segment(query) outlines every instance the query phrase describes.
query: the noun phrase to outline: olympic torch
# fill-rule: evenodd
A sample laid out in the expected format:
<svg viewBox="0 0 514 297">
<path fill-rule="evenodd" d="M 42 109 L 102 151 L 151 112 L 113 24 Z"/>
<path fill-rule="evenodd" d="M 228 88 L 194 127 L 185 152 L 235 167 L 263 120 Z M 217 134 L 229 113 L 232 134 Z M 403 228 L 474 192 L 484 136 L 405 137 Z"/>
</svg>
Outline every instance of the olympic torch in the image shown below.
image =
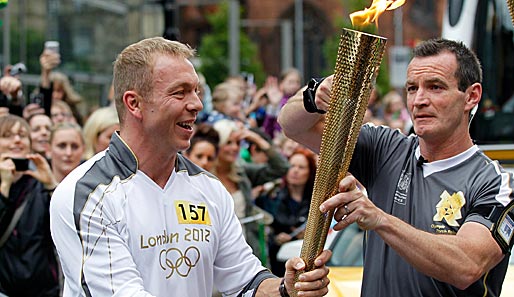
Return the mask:
<svg viewBox="0 0 514 297">
<path fill-rule="evenodd" d="M 507 3 L 509 10 L 512 22 L 513 22 L 513 26 L 514 24 L 514 0 L 506 0 L 507 2 Z"/>
<path fill-rule="evenodd" d="M 335 67 L 329 107 L 326 115 L 317 170 L 304 239 L 300 256 L 306 263 L 306 272 L 314 269 L 314 260 L 323 250 L 330 225 L 333 218 L 333 211 L 326 213 L 321 213 L 319 207 L 324 201 L 338 192 L 338 183 L 347 173 L 364 116 L 372 88 L 376 78 L 386 45 L 386 38 L 357 31 L 343 28 L 340 40 Z M 350 15 L 355 26 L 355 20 L 361 24 L 376 22 L 379 15 L 386 10 L 393 9 L 402 5 L 404 1 L 375 1 L 370 8 Z M 298 296 L 294 289 L 290 296 Z M 296 282 L 300 273 L 296 273 Z"/>
</svg>

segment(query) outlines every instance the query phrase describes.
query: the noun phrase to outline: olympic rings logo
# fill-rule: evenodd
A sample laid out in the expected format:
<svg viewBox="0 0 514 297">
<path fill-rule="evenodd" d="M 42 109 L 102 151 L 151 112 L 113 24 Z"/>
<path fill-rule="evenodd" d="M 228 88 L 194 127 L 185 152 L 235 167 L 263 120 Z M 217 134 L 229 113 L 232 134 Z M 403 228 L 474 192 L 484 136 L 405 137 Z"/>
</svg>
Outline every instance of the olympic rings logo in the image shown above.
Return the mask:
<svg viewBox="0 0 514 297">
<path fill-rule="evenodd" d="M 160 263 L 161 268 L 165 271 L 170 270 L 169 274 L 167 275 L 166 279 L 169 279 L 175 272 L 182 277 L 187 277 L 190 272 L 192 268 L 196 266 L 200 258 L 200 251 L 195 246 L 191 246 L 186 249 L 184 253 L 179 249 L 175 248 L 163 249 L 160 253 L 159 257 Z"/>
</svg>

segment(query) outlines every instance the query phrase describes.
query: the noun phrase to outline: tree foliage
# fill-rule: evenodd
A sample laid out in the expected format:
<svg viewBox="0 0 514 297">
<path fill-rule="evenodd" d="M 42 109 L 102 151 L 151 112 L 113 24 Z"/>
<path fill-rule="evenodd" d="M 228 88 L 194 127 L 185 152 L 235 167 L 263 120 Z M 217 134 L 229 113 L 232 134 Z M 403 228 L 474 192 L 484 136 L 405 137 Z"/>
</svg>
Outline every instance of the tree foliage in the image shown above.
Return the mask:
<svg viewBox="0 0 514 297">
<path fill-rule="evenodd" d="M 203 36 L 198 51 L 201 62 L 199 70 L 205 76 L 207 81 L 211 88 L 225 80 L 229 75 L 229 31 L 228 33 L 229 6 L 227 1 L 223 1 L 219 6 L 216 12 L 207 16 L 209 22 L 212 28 L 212 32 Z M 244 31 L 240 30 L 240 72 L 253 73 L 257 82 L 263 82 L 265 77 L 262 65 L 259 59 L 257 45 L 253 43 Z"/>
<path fill-rule="evenodd" d="M 23 62 L 27 67 L 29 73 L 40 73 L 39 57 L 43 49 L 44 39 L 44 32 L 34 30 L 30 28 L 26 30 L 25 34 L 26 34 L 25 38 L 27 42 L 26 49 L 26 62 L 21 60 L 25 57 L 20 57 L 21 48 L 20 45 L 20 37 L 22 33 L 17 26 L 11 26 L 10 29 L 10 46 L 11 52 L 10 63 L 13 64 L 19 62 Z M 0 48 L 4 47 L 3 46 L 3 40 L 0 40 Z"/>
</svg>

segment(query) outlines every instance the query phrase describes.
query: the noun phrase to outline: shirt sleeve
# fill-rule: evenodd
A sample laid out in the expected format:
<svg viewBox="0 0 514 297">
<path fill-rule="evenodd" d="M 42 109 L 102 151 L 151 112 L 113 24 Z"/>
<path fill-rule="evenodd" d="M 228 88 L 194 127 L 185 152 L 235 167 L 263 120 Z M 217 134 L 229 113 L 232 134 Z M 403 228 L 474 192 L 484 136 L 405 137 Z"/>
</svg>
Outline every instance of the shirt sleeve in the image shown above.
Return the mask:
<svg viewBox="0 0 514 297">
<path fill-rule="evenodd" d="M 475 178 L 474 185 L 474 190 L 471 194 L 474 198 L 468 215 L 465 220 L 467 222 L 476 222 L 485 226 L 490 230 L 494 223 L 496 225 L 497 216 L 493 215 L 493 211 L 497 213 L 502 211 L 508 203 L 514 199 L 514 195 L 513 191 L 514 185 L 514 179 L 511 173 L 507 172 L 499 165 L 497 161 L 493 161 L 486 165 L 486 170 Z"/>
<path fill-rule="evenodd" d="M 87 200 L 78 217 L 74 216 L 74 201 L 75 191 L 73 187 L 68 184 L 62 184 L 55 190 L 50 207 L 52 236 L 58 252 L 65 277 L 65 295 L 72 296 L 84 296 L 85 291 L 91 296 L 153 296 L 144 290 L 143 282 L 127 245 L 121 234 L 123 228 L 115 214 L 109 212 L 109 206 L 103 201 L 104 195 L 97 195 L 101 192 L 105 193 L 109 190 L 98 187 L 89 197 L 82 197 Z M 80 228 L 75 227 L 78 223 Z"/>
</svg>

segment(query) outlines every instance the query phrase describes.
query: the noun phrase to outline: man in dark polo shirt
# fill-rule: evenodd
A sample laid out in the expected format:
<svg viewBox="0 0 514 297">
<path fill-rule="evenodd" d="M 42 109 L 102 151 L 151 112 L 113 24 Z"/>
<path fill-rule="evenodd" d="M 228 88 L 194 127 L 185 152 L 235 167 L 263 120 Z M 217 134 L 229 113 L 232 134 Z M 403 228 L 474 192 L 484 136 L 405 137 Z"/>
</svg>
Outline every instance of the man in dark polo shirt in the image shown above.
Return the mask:
<svg viewBox="0 0 514 297">
<path fill-rule="evenodd" d="M 513 220 L 513 177 L 481 152 L 473 142 L 469 133 L 469 122 L 482 94 L 482 74 L 479 61 L 473 53 L 461 43 L 439 39 L 424 42 L 414 49 L 414 57 L 408 67 L 406 87 L 407 102 L 416 135 L 408 136 L 384 126 L 363 125 L 349 170 L 353 175 L 343 179 L 339 184 L 340 193 L 325 201 L 320 207 L 321 212 L 336 209 L 335 218 L 338 222 L 334 229 L 342 229 L 355 222 L 366 231 L 362 296 L 499 296 L 506 271 L 512 242 Z M 327 77 L 315 91 L 315 109 L 308 105 L 306 112 L 301 91 L 282 109 L 279 120 L 286 135 L 318 151 L 325 118 L 319 111 L 327 110 L 332 77 Z M 356 186 L 357 179 L 367 188 L 368 197 Z"/>
</svg>

